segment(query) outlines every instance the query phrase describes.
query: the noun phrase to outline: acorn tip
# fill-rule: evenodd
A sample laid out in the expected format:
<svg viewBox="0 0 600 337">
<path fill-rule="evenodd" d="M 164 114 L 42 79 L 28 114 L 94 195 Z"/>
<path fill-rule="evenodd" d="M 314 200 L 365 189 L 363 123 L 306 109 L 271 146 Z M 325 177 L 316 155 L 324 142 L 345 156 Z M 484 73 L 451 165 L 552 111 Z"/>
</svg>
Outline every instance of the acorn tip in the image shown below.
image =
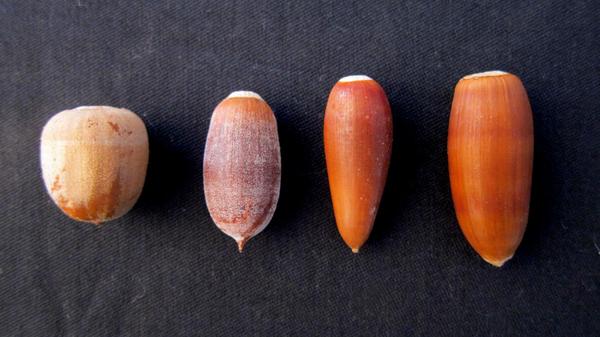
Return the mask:
<svg viewBox="0 0 600 337">
<path fill-rule="evenodd" d="M 352 252 L 356 254 L 359 253 L 359 248 L 351 248 Z"/>
<path fill-rule="evenodd" d="M 510 256 L 503 259 L 498 259 L 482 257 L 483 260 L 492 265 L 498 268 L 502 267 L 505 263 L 513 257 L 513 255 Z"/>
<path fill-rule="evenodd" d="M 348 82 L 363 81 L 374 80 L 368 76 L 364 75 L 349 75 L 351 76 L 345 76 L 337 81 L 343 83 Z"/>
<path fill-rule="evenodd" d="M 75 219 L 78 221 L 82 221 L 90 223 L 94 225 L 96 226 L 94 227 L 102 227 L 104 224 L 104 222 L 100 220 L 90 220 L 88 221 Z"/>
<path fill-rule="evenodd" d="M 506 75 L 510 73 L 508 73 L 504 71 L 498 70 L 493 70 L 491 71 L 487 71 L 471 74 L 463 77 L 462 79 L 466 80 L 469 79 L 474 79 L 484 77 L 489 77 Z"/>
<path fill-rule="evenodd" d="M 247 238 L 243 238 L 239 240 L 237 240 L 238 249 L 239 253 L 243 253 L 243 248 L 244 250 L 245 245 L 248 240 Z"/>
<path fill-rule="evenodd" d="M 263 100 L 263 98 L 258 94 L 252 91 L 248 91 L 243 90 L 239 91 L 235 91 L 231 93 L 226 97 L 229 98 L 257 98 L 255 99 Z"/>
</svg>

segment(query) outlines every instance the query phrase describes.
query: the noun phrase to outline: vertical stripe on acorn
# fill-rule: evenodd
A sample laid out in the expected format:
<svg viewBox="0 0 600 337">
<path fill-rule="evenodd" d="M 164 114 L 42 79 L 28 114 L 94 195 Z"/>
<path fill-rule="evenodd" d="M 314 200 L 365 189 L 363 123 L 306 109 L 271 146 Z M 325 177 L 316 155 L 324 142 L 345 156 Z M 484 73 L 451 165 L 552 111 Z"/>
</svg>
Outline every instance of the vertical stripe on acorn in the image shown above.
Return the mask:
<svg viewBox="0 0 600 337">
<path fill-rule="evenodd" d="M 484 260 L 495 266 L 500 267 L 513 256 L 522 239 L 528 219 L 533 161 L 533 124 L 532 113 L 525 88 L 517 76 L 499 71 L 491 71 L 463 77 L 457 84 L 452 105 L 448 138 L 448 153 L 450 180 L 455 209 L 461 229 L 470 244 Z"/>
</svg>

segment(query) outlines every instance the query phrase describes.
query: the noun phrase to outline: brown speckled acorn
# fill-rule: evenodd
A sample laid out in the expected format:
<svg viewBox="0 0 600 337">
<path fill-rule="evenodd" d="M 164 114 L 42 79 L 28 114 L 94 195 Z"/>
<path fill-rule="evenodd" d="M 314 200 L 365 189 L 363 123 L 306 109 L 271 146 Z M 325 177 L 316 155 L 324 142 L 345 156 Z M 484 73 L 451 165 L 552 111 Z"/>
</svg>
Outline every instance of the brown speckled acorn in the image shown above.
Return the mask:
<svg viewBox="0 0 600 337">
<path fill-rule="evenodd" d="M 269 105 L 256 93 L 247 91 L 237 91 L 232 93 L 217 106 L 212 115 L 205 148 L 203 170 L 205 199 L 210 215 L 219 229 L 237 242 L 240 253 L 248 240 L 262 231 L 268 224 L 273 216 L 279 196 L 281 176 L 281 166 L 280 149 L 276 119 Z"/>
<path fill-rule="evenodd" d="M 121 109 L 105 106 L 86 106 L 64 111 L 52 117 L 44 127 L 41 138 L 41 165 L 45 186 L 52 199 L 64 213 L 75 220 L 99 224 L 122 216 L 133 207 L 141 193 L 145 178 L 149 154 L 147 131 L 142 120 L 134 113 L 126 109 Z"/>
</svg>

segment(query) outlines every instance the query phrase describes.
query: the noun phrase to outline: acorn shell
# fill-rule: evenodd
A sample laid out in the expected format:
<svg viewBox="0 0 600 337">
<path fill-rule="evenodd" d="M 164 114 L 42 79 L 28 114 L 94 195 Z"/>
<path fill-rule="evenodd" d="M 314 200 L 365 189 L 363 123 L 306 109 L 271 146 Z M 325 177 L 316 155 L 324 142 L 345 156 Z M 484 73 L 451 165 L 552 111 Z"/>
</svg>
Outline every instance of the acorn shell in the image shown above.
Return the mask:
<svg viewBox="0 0 600 337">
<path fill-rule="evenodd" d="M 240 253 L 248 240 L 262 231 L 268 224 L 273 216 L 279 196 L 281 177 L 281 161 L 276 119 L 269 105 L 256 93 L 245 91 L 238 91 L 231 94 L 217 106 L 212 115 L 205 148 L 203 170 L 205 199 L 210 214 L 217 227 L 224 233 L 236 240 Z"/>
<path fill-rule="evenodd" d="M 460 80 L 456 87 L 451 112 L 448 139 L 448 153 L 451 188 L 456 213 L 461 229 L 468 241 L 483 259 L 493 265 L 500 267 L 513 256 L 522 239 L 526 227 L 528 216 L 532 175 L 534 138 L 532 113 L 526 91 L 519 78 L 511 74 L 499 71 L 493 71 L 467 76 Z"/>
<path fill-rule="evenodd" d="M 99 224 L 103 222 L 121 217 L 133 207 L 141 193 L 145 178 L 149 155 L 147 131 L 142 120 L 130 110 L 103 106 L 85 106 L 74 109 L 63 111 L 52 117 L 44 127 L 41 138 L 41 163 L 43 178 L 46 188 L 52 199 L 64 213 L 75 220 Z"/>
<path fill-rule="evenodd" d="M 347 245 L 356 253 L 368 238 L 372 229 L 386 181 L 391 153 L 393 127 L 391 109 L 384 91 L 377 82 L 364 75 L 355 75 L 340 79 L 330 93 L 325 113 L 324 128 L 324 142 L 328 177 L 336 222 L 340 234 Z"/>
</svg>

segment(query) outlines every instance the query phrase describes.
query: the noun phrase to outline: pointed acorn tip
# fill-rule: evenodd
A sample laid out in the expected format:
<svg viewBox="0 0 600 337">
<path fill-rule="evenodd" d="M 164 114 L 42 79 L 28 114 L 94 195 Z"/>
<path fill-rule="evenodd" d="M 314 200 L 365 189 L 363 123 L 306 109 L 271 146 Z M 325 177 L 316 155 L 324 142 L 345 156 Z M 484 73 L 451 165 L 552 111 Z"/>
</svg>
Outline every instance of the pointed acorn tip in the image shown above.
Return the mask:
<svg viewBox="0 0 600 337">
<path fill-rule="evenodd" d="M 238 247 L 238 249 L 239 253 L 243 253 L 243 250 L 248 240 L 247 238 L 243 238 L 239 240 L 236 240 Z"/>
<path fill-rule="evenodd" d="M 352 252 L 356 254 L 359 253 L 359 248 L 351 248 Z"/>
<path fill-rule="evenodd" d="M 509 260 L 514 256 L 512 255 L 508 257 L 503 259 L 496 259 L 492 258 L 482 257 L 483 260 L 492 265 L 499 268 L 501 267 Z"/>
<path fill-rule="evenodd" d="M 245 91 L 241 90 L 243 91 L 235 91 L 231 93 L 226 97 L 229 98 L 255 98 L 261 100 L 263 100 L 263 98 L 259 95 L 256 93 L 252 91 Z"/>
<path fill-rule="evenodd" d="M 364 75 L 349 75 L 351 76 L 346 76 L 340 79 L 338 82 L 345 83 L 345 82 L 364 81 L 371 80 L 373 79 L 368 76 Z"/>
</svg>

